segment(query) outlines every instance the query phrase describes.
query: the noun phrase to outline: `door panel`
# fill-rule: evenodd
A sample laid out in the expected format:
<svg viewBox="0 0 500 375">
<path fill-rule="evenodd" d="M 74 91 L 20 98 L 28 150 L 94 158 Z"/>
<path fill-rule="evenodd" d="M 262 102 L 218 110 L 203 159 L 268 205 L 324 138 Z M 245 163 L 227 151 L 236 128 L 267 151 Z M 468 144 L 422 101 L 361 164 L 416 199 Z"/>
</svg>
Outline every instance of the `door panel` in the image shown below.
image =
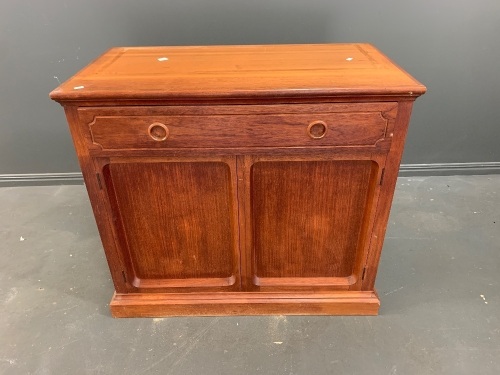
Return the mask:
<svg viewBox="0 0 500 375">
<path fill-rule="evenodd" d="M 111 163 L 104 167 L 107 191 L 115 213 L 121 248 L 127 252 L 131 270 L 134 275 L 134 286 L 142 288 L 157 288 L 220 287 L 239 286 L 239 258 L 238 254 L 234 189 L 235 177 L 230 165 L 221 161 L 187 162 L 135 162 Z"/>
<path fill-rule="evenodd" d="M 361 232 L 367 225 L 374 195 L 370 193 L 374 187 L 378 168 L 376 163 L 370 160 L 305 160 L 301 161 L 258 161 L 251 166 L 251 202 L 253 235 L 252 278 L 254 286 L 348 286 L 356 282 L 355 268 L 361 257 Z"/>
</svg>

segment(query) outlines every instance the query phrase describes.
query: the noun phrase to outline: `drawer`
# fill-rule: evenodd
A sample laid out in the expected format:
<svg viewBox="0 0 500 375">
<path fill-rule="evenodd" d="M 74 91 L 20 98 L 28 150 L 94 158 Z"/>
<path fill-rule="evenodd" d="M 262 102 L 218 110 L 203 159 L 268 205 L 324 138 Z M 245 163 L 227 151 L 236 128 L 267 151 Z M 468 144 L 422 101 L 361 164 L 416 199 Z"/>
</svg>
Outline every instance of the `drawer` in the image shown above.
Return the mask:
<svg viewBox="0 0 500 375">
<path fill-rule="evenodd" d="M 186 114 L 180 114 L 170 108 L 164 113 L 158 108 L 148 110 L 144 108 L 136 111 L 125 109 L 125 113 L 117 109 L 111 110 L 107 113 L 98 111 L 91 117 L 92 121 L 88 124 L 93 143 L 105 150 L 122 149 L 192 148 L 274 147 L 344 146 L 369 146 L 386 137 L 390 118 L 381 109 L 361 111 L 342 111 L 338 112 L 316 111 L 300 112 L 296 106 L 284 106 L 283 113 L 269 113 L 269 108 L 248 113 L 216 113 L 222 111 L 190 111 Z M 311 109 L 311 105 L 304 108 Z"/>
</svg>

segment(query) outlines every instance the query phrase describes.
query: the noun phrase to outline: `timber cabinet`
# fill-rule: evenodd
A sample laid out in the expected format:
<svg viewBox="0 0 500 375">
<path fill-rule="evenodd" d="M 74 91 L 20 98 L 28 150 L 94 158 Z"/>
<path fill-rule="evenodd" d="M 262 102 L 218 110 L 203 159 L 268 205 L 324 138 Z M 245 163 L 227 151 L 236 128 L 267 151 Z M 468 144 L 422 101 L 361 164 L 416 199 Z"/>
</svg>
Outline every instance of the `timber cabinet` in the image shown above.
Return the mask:
<svg viewBox="0 0 500 375">
<path fill-rule="evenodd" d="M 413 101 L 426 89 L 371 46 L 364 44 L 293 45 L 113 48 L 51 93 L 51 98 L 63 104 L 116 290 L 110 305 L 115 317 L 187 315 L 274 314 L 377 314 L 379 305 L 374 283 Z"/>
</svg>

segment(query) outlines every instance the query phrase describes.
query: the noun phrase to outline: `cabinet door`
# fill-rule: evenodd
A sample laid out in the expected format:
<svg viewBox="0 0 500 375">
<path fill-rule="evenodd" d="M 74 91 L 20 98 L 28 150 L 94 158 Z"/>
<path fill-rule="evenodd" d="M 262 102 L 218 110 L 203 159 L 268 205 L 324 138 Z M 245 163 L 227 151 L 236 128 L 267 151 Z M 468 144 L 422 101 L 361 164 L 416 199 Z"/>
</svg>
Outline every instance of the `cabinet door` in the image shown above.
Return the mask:
<svg viewBox="0 0 500 375">
<path fill-rule="evenodd" d="M 366 255 L 374 210 L 378 194 L 379 165 L 368 157 L 357 159 L 315 159 L 306 157 L 289 160 L 285 158 L 247 158 L 244 163 L 245 176 L 249 188 L 246 194 L 247 215 L 244 278 L 247 288 L 264 290 L 304 288 L 331 289 L 360 289 L 363 265 Z"/>
<path fill-rule="evenodd" d="M 112 158 L 102 166 L 109 206 L 113 219 L 113 226 L 119 249 L 127 263 L 127 278 L 131 288 L 137 291 L 166 291 L 234 290 L 239 288 L 240 283 L 236 196 L 235 157 L 227 158 L 195 160 L 170 158 L 166 159 Z"/>
</svg>

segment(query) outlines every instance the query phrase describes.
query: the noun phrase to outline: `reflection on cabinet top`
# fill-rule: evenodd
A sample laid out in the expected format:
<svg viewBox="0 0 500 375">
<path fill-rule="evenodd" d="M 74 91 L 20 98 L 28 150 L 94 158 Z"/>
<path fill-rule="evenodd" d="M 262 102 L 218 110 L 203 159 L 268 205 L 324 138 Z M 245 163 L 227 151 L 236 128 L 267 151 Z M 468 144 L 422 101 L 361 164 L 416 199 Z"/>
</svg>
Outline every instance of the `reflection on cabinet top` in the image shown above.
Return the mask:
<svg viewBox="0 0 500 375">
<path fill-rule="evenodd" d="M 62 102 L 112 100 L 183 100 L 187 101 L 241 99 L 278 100 L 295 98 L 302 101 L 306 97 L 356 97 L 379 96 L 415 97 L 425 93 L 425 87 L 392 62 L 374 47 L 368 44 L 319 44 L 315 45 L 276 45 L 157 47 L 122 47 L 112 48 L 94 62 L 57 88 L 50 95 L 52 99 Z"/>
</svg>

